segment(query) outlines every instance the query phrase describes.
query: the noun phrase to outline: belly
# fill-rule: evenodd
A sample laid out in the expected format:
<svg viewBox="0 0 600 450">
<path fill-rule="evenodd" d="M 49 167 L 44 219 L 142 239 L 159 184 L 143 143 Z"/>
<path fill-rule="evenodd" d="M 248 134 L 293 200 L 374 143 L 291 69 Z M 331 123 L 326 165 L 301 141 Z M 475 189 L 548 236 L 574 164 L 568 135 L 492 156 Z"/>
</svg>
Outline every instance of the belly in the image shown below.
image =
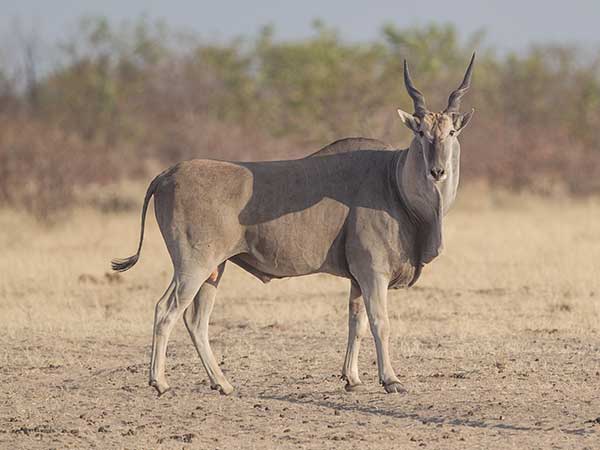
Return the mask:
<svg viewBox="0 0 600 450">
<path fill-rule="evenodd" d="M 257 269 L 274 277 L 287 277 L 322 272 L 339 275 L 347 272 L 343 250 L 342 239 L 347 207 L 329 199 L 324 199 L 319 203 L 306 210 L 290 213 L 270 221 L 246 227 L 245 239 L 247 246 L 247 255 L 240 255 L 246 263 Z"/>
</svg>

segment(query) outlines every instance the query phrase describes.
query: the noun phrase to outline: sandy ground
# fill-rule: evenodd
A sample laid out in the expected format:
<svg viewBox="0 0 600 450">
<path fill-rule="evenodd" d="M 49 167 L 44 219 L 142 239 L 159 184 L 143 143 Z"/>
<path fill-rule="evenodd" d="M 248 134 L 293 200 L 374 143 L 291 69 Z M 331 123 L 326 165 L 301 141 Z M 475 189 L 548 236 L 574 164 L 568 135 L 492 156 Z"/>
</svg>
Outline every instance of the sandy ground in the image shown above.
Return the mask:
<svg viewBox="0 0 600 450">
<path fill-rule="evenodd" d="M 365 391 L 347 394 L 339 377 L 346 345 L 347 281 L 321 275 L 263 284 L 229 264 L 211 322 L 211 341 L 225 373 L 237 390 L 228 398 L 210 390 L 205 373 L 182 323 L 177 326 L 169 346 L 167 376 L 173 390 L 159 399 L 147 383 L 153 307 L 170 280 L 170 263 L 152 218 L 140 263 L 121 277 L 108 274 L 109 258 L 131 254 L 138 237 L 138 212 L 106 215 L 92 210 L 79 210 L 69 222 L 47 229 L 11 212 L 0 213 L 0 375 L 4 384 L 0 398 L 0 448 L 53 448 L 356 449 L 511 449 L 600 448 L 600 199 L 577 203 L 464 192 L 446 222 L 445 254 L 428 266 L 415 289 L 390 292 L 393 362 L 409 394 L 389 395 L 378 385 L 372 338 L 364 340 L 359 363 Z"/>
</svg>

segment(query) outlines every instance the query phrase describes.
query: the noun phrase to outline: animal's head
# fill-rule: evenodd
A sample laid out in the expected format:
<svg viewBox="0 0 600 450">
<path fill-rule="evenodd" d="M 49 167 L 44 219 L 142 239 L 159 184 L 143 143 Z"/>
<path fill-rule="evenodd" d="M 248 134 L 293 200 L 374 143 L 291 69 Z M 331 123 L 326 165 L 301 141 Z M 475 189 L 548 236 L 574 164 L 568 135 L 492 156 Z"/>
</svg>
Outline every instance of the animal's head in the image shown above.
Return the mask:
<svg viewBox="0 0 600 450">
<path fill-rule="evenodd" d="M 468 89 L 470 85 L 472 71 L 475 54 L 473 54 L 461 85 L 450 94 L 447 107 L 444 111 L 437 113 L 431 112 L 427 109 L 424 96 L 413 84 L 406 61 L 404 61 L 404 77 L 406 88 L 414 103 L 415 112 L 410 114 L 399 109 L 398 113 L 403 123 L 415 133 L 415 138 L 420 142 L 425 162 L 426 175 L 436 182 L 443 181 L 447 175 L 459 134 L 469 122 L 474 112 L 460 113 L 460 106 L 461 99 Z"/>
</svg>

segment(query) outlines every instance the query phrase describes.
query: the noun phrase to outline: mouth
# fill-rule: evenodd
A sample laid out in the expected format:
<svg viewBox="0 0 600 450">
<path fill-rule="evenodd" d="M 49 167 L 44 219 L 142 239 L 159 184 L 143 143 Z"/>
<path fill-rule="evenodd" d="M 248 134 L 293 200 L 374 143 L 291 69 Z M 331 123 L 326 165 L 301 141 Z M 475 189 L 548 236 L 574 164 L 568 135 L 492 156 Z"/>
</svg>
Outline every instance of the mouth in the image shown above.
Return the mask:
<svg viewBox="0 0 600 450">
<path fill-rule="evenodd" d="M 438 177 L 436 177 L 430 174 L 428 174 L 428 178 L 435 183 L 439 183 L 444 181 L 447 177 L 446 173 Z"/>
</svg>

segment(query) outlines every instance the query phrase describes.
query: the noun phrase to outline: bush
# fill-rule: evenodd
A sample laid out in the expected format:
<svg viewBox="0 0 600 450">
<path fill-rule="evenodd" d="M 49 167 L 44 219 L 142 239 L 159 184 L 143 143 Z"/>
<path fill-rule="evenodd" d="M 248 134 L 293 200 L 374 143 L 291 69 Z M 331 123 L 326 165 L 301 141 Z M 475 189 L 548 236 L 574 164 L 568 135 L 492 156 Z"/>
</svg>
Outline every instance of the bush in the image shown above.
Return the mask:
<svg viewBox="0 0 600 450">
<path fill-rule="evenodd" d="M 463 177 L 465 181 L 484 180 L 493 186 L 549 193 L 566 190 L 575 196 L 600 192 L 600 138 L 596 124 L 600 122 L 600 60 L 588 52 L 565 46 L 537 46 L 520 55 L 499 56 L 491 49 L 483 48 L 481 33 L 463 39 L 454 27 L 435 25 L 403 29 L 388 24 L 377 41 L 359 44 L 343 42 L 336 31 L 316 22 L 314 36 L 302 41 L 282 42 L 275 39 L 273 28 L 265 27 L 255 39 L 240 39 L 227 43 L 203 42 L 144 20 L 117 28 L 102 18 L 85 18 L 73 38 L 62 43 L 53 70 L 38 79 L 31 76 L 25 89 L 7 74 L 19 72 L 11 66 L 0 67 L 0 205 L 25 208 L 43 219 L 73 203 L 75 186 L 92 183 L 117 181 L 123 177 L 147 178 L 148 161 L 159 161 L 163 165 L 194 157 L 240 160 L 298 157 L 310 153 L 338 138 L 363 135 L 406 146 L 409 135 L 396 118 L 395 108 L 413 108 L 402 82 L 402 60 L 408 58 L 416 84 L 425 94 L 432 111 L 444 109 L 449 92 L 459 84 L 472 49 L 479 48 L 472 90 L 465 99 L 464 110 L 475 104 L 478 111 L 464 138 Z"/>
<path fill-rule="evenodd" d="M 98 146 L 85 142 L 76 135 L 70 134 L 59 128 L 30 120 L 0 120 L 0 204 L 18 209 L 24 210 L 45 221 L 51 220 L 73 204 L 76 187 L 90 183 L 103 183 L 116 179 L 120 176 L 120 171 L 113 154 L 108 153 Z"/>
</svg>

